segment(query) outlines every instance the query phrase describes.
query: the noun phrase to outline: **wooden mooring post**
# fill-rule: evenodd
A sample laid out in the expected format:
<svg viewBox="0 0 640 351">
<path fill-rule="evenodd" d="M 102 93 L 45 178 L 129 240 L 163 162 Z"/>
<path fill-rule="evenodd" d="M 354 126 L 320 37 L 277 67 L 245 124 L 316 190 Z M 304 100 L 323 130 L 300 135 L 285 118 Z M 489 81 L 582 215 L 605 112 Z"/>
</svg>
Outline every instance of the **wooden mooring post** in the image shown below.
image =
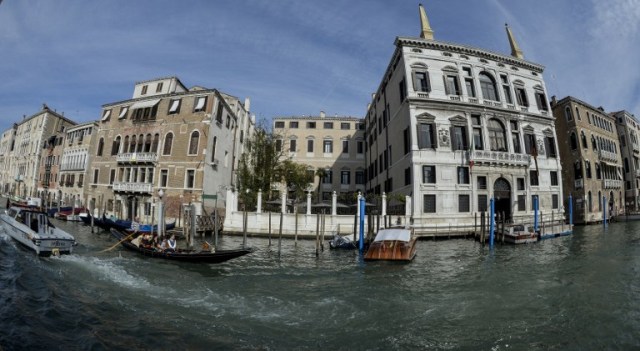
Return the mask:
<svg viewBox="0 0 640 351">
<path fill-rule="evenodd" d="M 278 255 L 280 258 L 281 254 L 282 240 L 283 222 L 283 215 L 284 215 L 281 211 L 280 215 L 279 230 L 278 249 Z"/>
<path fill-rule="evenodd" d="M 481 234 L 480 238 L 481 240 L 482 246 L 485 246 L 486 225 L 486 212 L 481 212 L 480 221 L 481 230 Z"/>
<path fill-rule="evenodd" d="M 315 245 L 316 257 L 320 256 L 319 255 L 319 240 L 320 222 L 320 214 L 316 214 L 316 240 Z"/>
<path fill-rule="evenodd" d="M 324 210 L 325 209 L 323 209 L 321 225 L 320 247 L 320 248 L 323 253 L 324 250 L 324 240 L 326 221 L 326 214 Z"/>
<path fill-rule="evenodd" d="M 354 216 L 353 234 L 353 241 L 355 242 L 357 241 L 357 237 L 358 219 L 358 214 L 357 212 Z"/>
<path fill-rule="evenodd" d="M 273 212 L 269 211 L 269 215 L 268 232 L 268 237 L 269 239 L 268 244 L 269 248 L 271 246 L 271 242 L 272 226 L 272 213 Z"/>
<path fill-rule="evenodd" d="M 295 230 L 294 239 L 294 246 L 297 246 L 298 238 L 298 214 L 297 209 L 295 206 L 294 208 L 295 223 L 295 227 L 294 232 Z"/>
</svg>

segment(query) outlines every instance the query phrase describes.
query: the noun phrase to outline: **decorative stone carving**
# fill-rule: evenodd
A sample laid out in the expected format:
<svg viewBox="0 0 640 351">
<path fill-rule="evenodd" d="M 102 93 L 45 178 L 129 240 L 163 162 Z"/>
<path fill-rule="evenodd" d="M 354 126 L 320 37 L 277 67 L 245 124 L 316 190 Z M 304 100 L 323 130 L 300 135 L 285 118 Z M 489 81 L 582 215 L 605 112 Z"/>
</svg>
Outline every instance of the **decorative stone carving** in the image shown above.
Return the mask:
<svg viewBox="0 0 640 351">
<path fill-rule="evenodd" d="M 545 154 L 545 148 L 544 141 L 541 139 L 536 138 L 538 154 Z"/>
<path fill-rule="evenodd" d="M 445 128 L 441 128 L 438 132 L 439 143 L 441 147 L 446 147 L 450 146 L 450 143 L 449 130 Z"/>
</svg>

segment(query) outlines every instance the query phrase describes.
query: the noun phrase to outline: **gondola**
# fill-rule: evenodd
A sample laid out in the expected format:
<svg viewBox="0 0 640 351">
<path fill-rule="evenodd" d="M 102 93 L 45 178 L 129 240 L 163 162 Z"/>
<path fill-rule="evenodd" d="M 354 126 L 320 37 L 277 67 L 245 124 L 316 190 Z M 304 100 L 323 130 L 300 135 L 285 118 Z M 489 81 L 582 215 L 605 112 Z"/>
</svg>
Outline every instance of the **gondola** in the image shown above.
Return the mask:
<svg viewBox="0 0 640 351">
<path fill-rule="evenodd" d="M 132 243 L 126 232 L 113 228 L 111 228 L 110 232 L 120 243 L 125 248 L 139 253 L 139 254 L 153 258 L 160 258 L 164 259 L 184 262 L 203 263 L 219 263 L 251 253 L 254 249 L 248 248 L 229 250 L 216 250 L 215 252 L 191 250 L 185 250 L 179 249 L 174 252 L 164 252 L 149 248 L 139 247 Z"/>
</svg>

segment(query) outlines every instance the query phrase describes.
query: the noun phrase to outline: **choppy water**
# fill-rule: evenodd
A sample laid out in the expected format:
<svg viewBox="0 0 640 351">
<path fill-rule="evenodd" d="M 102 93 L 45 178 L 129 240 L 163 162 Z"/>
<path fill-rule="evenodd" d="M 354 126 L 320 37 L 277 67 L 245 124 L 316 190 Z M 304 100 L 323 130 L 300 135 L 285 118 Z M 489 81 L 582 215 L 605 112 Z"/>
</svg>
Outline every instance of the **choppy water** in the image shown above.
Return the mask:
<svg viewBox="0 0 640 351">
<path fill-rule="evenodd" d="M 316 260 L 313 241 L 284 241 L 282 256 L 278 258 L 276 240 L 270 248 L 266 239 L 249 238 L 249 244 L 259 251 L 223 264 L 183 264 L 143 258 L 119 249 L 104 253 L 98 252 L 116 243 L 107 233 L 93 234 L 83 225 L 56 222 L 74 234 L 79 243 L 75 255 L 49 259 L 37 258 L 0 232 L 0 349 L 81 349 L 104 350 L 158 349 L 361 350 L 567 350 L 640 349 L 640 222 L 611 224 L 605 232 L 601 226 L 577 228 L 575 235 L 523 246 L 498 246 L 492 251 L 471 240 L 419 241 L 417 258 L 410 264 L 363 263 L 356 253 L 324 251 Z M 242 238 L 225 236 L 220 247 L 240 247 Z"/>
</svg>

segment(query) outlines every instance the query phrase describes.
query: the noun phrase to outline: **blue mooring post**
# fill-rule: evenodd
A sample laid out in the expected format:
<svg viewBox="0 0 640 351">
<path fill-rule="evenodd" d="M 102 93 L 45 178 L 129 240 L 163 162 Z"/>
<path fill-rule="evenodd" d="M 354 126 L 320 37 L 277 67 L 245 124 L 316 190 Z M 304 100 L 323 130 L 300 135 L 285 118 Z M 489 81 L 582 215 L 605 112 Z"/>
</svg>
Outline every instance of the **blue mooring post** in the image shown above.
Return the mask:
<svg viewBox="0 0 640 351">
<path fill-rule="evenodd" d="M 533 198 L 534 216 L 534 232 L 536 232 L 537 234 L 538 228 L 538 196 L 534 196 Z"/>
<path fill-rule="evenodd" d="M 495 214 L 494 200 L 492 197 L 490 200 L 490 214 L 489 218 L 490 224 L 490 248 L 493 248 L 494 242 L 494 212 Z"/>
<path fill-rule="evenodd" d="M 573 223 L 573 207 L 572 200 L 572 196 L 570 193 L 569 198 L 569 223 L 572 227 Z"/>
<path fill-rule="evenodd" d="M 364 238 L 365 208 L 365 198 L 363 195 L 360 199 L 360 208 L 359 239 L 359 249 L 360 253 L 362 253 L 364 249 Z"/>
<path fill-rule="evenodd" d="M 602 200 L 603 214 L 603 226 L 606 227 L 607 225 L 607 220 L 606 213 L 607 209 L 606 204 L 606 196 L 603 196 Z"/>
</svg>

